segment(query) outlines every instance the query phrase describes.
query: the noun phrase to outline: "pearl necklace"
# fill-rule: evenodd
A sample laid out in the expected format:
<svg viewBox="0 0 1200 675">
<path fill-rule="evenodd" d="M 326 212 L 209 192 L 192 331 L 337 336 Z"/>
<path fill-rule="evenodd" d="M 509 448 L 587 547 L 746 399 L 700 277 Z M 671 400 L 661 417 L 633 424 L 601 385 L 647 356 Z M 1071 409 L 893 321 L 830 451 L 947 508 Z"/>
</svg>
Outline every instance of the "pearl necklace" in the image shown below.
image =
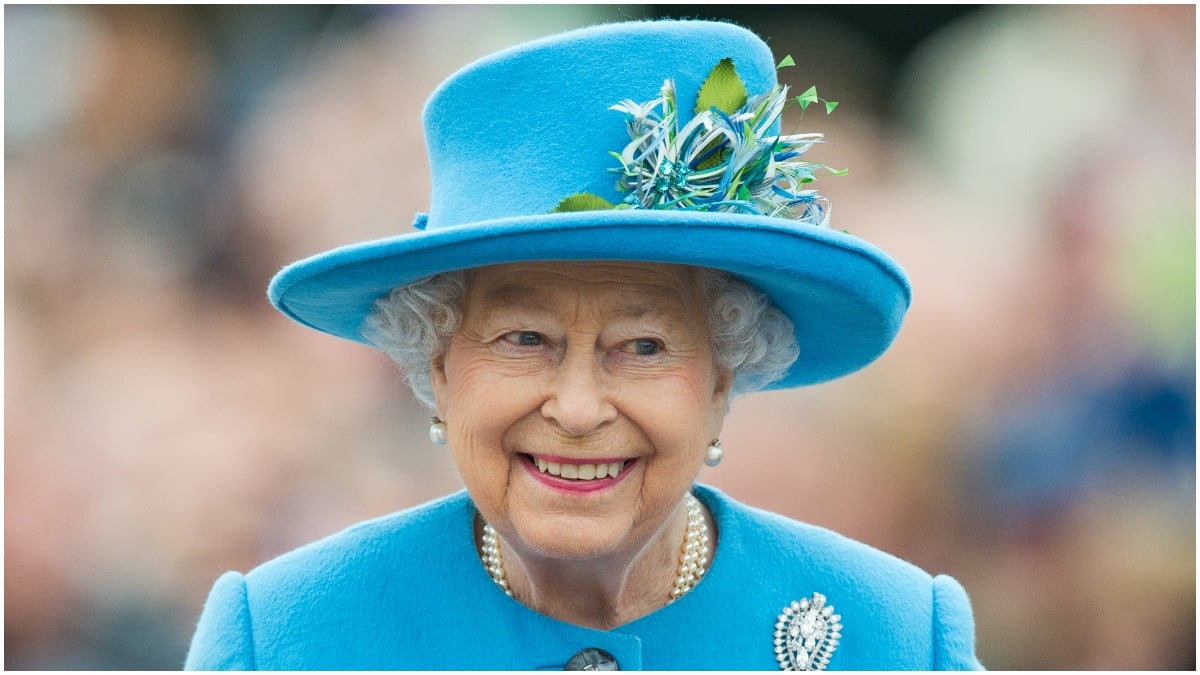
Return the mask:
<svg viewBox="0 0 1200 675">
<path fill-rule="evenodd" d="M 708 527 L 699 501 L 690 493 L 686 496 L 688 520 L 677 573 L 668 602 L 677 600 L 696 586 L 708 568 L 709 558 L 709 540 Z M 495 583 L 509 596 L 513 595 L 507 581 L 497 533 L 490 525 L 485 523 L 482 536 L 481 559 L 484 566 Z"/>
</svg>

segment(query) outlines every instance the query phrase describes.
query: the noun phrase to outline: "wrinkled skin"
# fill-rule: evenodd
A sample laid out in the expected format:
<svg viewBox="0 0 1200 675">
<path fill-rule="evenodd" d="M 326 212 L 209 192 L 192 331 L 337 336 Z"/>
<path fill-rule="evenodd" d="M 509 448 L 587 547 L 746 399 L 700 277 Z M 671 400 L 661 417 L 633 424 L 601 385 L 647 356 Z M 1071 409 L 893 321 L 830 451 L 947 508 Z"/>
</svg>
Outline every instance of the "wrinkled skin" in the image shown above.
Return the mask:
<svg viewBox="0 0 1200 675">
<path fill-rule="evenodd" d="M 470 272 L 463 304 L 463 320 L 442 358 L 434 362 L 433 383 L 439 414 L 447 423 L 449 449 L 481 516 L 500 533 L 507 576 L 517 599 L 545 614 L 576 624 L 608 628 L 636 619 L 664 605 L 674 578 L 686 519 L 683 499 L 702 465 L 707 444 L 720 435 L 732 375 L 715 367 L 706 324 L 705 298 L 691 268 L 663 264 L 591 262 L 538 262 L 485 267 Z M 576 462 L 625 461 L 620 477 L 600 478 L 602 488 L 586 490 L 563 489 L 541 476 L 531 457 Z"/>
</svg>

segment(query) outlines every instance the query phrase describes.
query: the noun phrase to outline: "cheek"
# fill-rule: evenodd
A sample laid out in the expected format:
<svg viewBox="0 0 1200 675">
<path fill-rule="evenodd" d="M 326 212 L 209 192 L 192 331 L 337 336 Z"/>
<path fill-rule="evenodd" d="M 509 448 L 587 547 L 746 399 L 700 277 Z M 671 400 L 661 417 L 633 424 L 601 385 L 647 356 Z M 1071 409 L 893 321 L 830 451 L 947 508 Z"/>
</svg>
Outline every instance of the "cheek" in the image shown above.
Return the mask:
<svg viewBox="0 0 1200 675">
<path fill-rule="evenodd" d="M 663 462 L 679 466 L 702 462 L 704 448 L 718 430 L 725 411 L 719 399 L 714 397 L 715 382 L 708 369 L 697 368 L 651 382 L 645 382 L 631 386 L 637 401 L 627 408 L 630 416 L 649 436 L 657 451 L 657 457 Z"/>
<path fill-rule="evenodd" d="M 455 438 L 451 439 L 450 447 L 457 470 L 472 496 L 485 511 L 495 511 L 495 505 L 504 501 L 509 467 L 507 458 L 495 444 L 473 434 L 469 429 Z"/>
<path fill-rule="evenodd" d="M 449 432 L 448 445 L 458 472 L 480 510 L 491 520 L 497 520 L 505 509 L 510 473 L 512 469 L 511 458 L 504 451 L 504 435 L 525 412 L 513 381 L 497 375 L 496 370 L 487 359 L 475 354 L 466 354 L 460 350 L 448 353 L 445 363 L 445 387 L 440 401 Z"/>
<path fill-rule="evenodd" d="M 520 376 L 485 349 L 450 349 L 445 360 L 445 383 L 440 400 L 442 413 L 448 425 L 450 446 L 460 471 L 465 475 L 471 473 L 501 472 L 508 459 L 504 453 L 504 438 L 507 433 L 536 407 L 535 385 L 528 376 Z"/>
<path fill-rule="evenodd" d="M 718 403 L 716 373 L 705 361 L 678 370 L 670 377 L 661 379 L 654 398 L 658 399 L 667 414 L 688 415 L 694 424 L 707 425 L 710 410 L 716 409 L 713 404 Z"/>
<path fill-rule="evenodd" d="M 513 364 L 504 360 L 482 347 L 452 347 L 447 353 L 444 363 L 445 379 L 443 394 L 446 415 L 473 418 L 486 414 L 510 403 L 516 403 L 528 386 L 530 373 L 514 370 Z"/>
</svg>

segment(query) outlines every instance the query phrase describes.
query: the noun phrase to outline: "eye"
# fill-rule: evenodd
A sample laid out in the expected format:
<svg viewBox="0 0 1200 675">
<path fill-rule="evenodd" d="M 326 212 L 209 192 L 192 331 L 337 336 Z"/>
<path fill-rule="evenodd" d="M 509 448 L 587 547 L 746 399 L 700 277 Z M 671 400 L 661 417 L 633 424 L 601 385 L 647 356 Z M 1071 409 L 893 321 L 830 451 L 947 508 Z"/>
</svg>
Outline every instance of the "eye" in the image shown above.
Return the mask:
<svg viewBox="0 0 1200 675">
<path fill-rule="evenodd" d="M 631 340 L 623 346 L 623 351 L 638 356 L 652 356 L 658 354 L 663 348 L 663 343 L 659 340 L 647 338 Z"/>
<path fill-rule="evenodd" d="M 541 346 L 544 342 L 544 338 L 541 334 L 531 331 L 514 331 L 504 335 L 502 339 L 509 343 L 517 346 L 528 347 Z"/>
</svg>

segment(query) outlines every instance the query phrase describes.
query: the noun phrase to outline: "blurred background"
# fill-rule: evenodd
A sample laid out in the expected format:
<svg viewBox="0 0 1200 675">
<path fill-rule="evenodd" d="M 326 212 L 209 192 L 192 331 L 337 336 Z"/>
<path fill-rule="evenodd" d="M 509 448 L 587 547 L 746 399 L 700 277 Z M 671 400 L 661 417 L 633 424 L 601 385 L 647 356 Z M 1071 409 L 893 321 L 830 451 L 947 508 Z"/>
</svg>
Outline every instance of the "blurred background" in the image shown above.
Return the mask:
<svg viewBox="0 0 1200 675">
<path fill-rule="evenodd" d="M 4 6 L 5 428 L 4 666 L 11 669 L 178 669 L 208 589 L 223 569 L 243 569 L 363 519 L 414 505 L 461 487 L 449 457 L 426 439 L 427 418 L 385 359 L 364 347 L 301 328 L 268 307 L 265 284 L 282 264 L 343 243 L 408 231 L 413 213 L 426 208 L 429 185 L 419 116 L 425 98 L 442 79 L 475 58 L 523 40 L 595 22 L 659 16 L 727 18 L 752 28 L 799 64 L 780 76 L 842 104 L 833 115 L 811 114 L 799 125 L 828 134 L 812 158 L 851 172 L 817 185 L 833 202 L 833 224 L 884 247 L 910 272 L 915 302 L 893 350 L 861 373 L 810 389 L 748 396 L 736 402 L 723 435 L 727 461 L 700 477 L 747 502 L 829 527 L 964 582 L 975 605 L 980 659 L 992 669 L 1191 669 L 1195 668 L 1196 176 L 1195 8 L 1191 6 L 493 6 L 8 6 Z"/>
</svg>

